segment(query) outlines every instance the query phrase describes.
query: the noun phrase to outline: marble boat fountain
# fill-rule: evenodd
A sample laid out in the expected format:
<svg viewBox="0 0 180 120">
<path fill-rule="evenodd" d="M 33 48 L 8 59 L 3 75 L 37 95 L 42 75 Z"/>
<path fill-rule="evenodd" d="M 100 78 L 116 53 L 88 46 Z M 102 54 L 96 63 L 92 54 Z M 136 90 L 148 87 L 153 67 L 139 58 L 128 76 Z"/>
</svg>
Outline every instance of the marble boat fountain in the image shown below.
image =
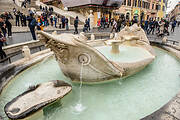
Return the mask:
<svg viewBox="0 0 180 120">
<path fill-rule="evenodd" d="M 139 119 L 144 120 L 148 120 L 152 118 L 158 118 L 154 120 L 164 120 L 168 112 L 171 111 L 171 116 L 174 115 L 174 118 L 180 119 L 179 114 L 179 106 L 173 101 L 179 101 L 179 97 L 172 98 L 180 91 L 179 83 L 180 63 L 173 56 L 168 54 L 168 52 L 180 58 L 180 48 L 177 46 L 173 46 L 156 42 L 151 42 L 152 48 L 143 30 L 136 25 L 124 28 L 121 32 L 114 35 L 107 39 L 94 40 L 94 39 L 89 40 L 82 32 L 80 35 L 66 34 L 57 35 L 56 32 L 50 34 L 40 31 L 39 34 L 39 39 L 49 48 L 35 55 L 30 55 L 27 59 L 25 58 L 9 66 L 7 70 L 5 69 L 3 88 L 0 97 L 0 118 L 5 120 L 12 119 L 19 119 L 23 118 L 33 120 L 60 120 L 58 119 L 67 120 L 77 119 L 96 120 L 111 120 L 109 119 L 118 120 L 135 120 Z M 101 83 L 103 84 L 87 85 L 81 83 Z M 63 81 L 53 81 L 49 82 L 49 80 L 57 80 L 59 79 Z M 74 84 L 74 82 L 79 82 L 82 84 Z M 101 82 L 110 82 L 105 84 Z M 161 50 L 162 47 L 166 51 Z M 5 84 L 6 81 L 10 83 Z"/>
<path fill-rule="evenodd" d="M 47 47 L 51 49 L 54 53 L 57 61 L 58 61 L 59 65 L 65 76 L 69 77 L 73 82 L 80 82 L 80 70 L 83 64 L 83 77 L 86 79 L 82 79 L 83 83 L 90 83 L 105 82 L 113 80 L 113 79 L 126 77 L 136 73 L 141 70 L 155 59 L 155 55 L 153 49 L 150 44 L 143 30 L 135 24 L 131 27 L 126 27 L 112 39 L 106 40 L 101 43 L 101 46 L 95 47 L 91 46 L 91 42 L 88 44 L 87 38 L 82 34 L 78 35 L 68 34 L 66 33 L 58 35 L 55 33 L 51 34 L 41 31 L 38 32 L 39 36 L 39 40 L 43 41 Z M 120 49 L 125 47 L 125 49 L 129 49 L 133 48 L 134 51 L 138 50 L 139 54 L 141 54 L 137 60 L 130 60 L 129 62 L 125 61 L 121 61 L 121 57 L 117 57 L 122 54 Z M 115 60 L 103 53 L 102 49 L 108 49 L 111 48 L 108 52 L 112 55 L 118 58 Z M 132 59 L 131 57 L 128 59 Z"/>
</svg>

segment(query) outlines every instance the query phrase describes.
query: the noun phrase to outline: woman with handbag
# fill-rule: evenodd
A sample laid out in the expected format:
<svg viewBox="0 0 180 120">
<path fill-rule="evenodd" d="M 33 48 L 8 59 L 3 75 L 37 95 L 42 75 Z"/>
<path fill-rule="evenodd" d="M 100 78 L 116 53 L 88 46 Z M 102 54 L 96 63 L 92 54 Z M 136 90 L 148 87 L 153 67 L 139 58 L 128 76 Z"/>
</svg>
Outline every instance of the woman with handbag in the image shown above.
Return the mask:
<svg viewBox="0 0 180 120">
<path fill-rule="evenodd" d="M 3 42 L 7 41 L 6 40 L 1 31 L 0 32 L 0 55 L 1 59 L 8 57 L 7 56 L 5 52 L 4 52 L 2 48 L 3 44 Z"/>
</svg>

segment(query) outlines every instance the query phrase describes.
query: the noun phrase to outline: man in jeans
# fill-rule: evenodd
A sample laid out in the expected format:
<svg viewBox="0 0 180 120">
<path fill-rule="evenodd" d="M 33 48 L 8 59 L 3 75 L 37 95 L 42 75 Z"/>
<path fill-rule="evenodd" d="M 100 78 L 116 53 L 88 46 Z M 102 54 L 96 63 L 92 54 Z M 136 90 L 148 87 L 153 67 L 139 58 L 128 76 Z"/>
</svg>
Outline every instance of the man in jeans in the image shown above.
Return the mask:
<svg viewBox="0 0 180 120">
<path fill-rule="evenodd" d="M 31 35 L 32 33 L 33 40 L 36 40 L 35 29 L 37 23 L 35 17 L 34 19 L 33 14 L 29 14 L 31 15 L 27 17 L 27 19 L 29 22 L 28 26 L 30 29 Z"/>
<path fill-rule="evenodd" d="M 74 19 L 74 24 L 75 30 L 74 34 L 78 34 L 78 24 L 79 20 L 77 15 L 75 21 Z"/>
</svg>

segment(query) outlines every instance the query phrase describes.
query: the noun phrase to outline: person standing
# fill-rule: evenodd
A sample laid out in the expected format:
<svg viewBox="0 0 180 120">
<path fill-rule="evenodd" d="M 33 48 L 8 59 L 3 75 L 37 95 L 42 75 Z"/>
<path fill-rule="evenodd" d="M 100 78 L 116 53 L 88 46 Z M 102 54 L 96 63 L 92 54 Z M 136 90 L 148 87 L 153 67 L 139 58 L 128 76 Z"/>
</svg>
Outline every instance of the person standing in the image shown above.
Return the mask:
<svg viewBox="0 0 180 120">
<path fill-rule="evenodd" d="M 113 23 L 113 27 L 111 31 L 112 34 L 113 30 L 115 30 L 116 32 L 117 28 L 117 23 L 115 19 L 114 19 Z"/>
<path fill-rule="evenodd" d="M 121 19 L 119 18 L 117 22 L 117 32 L 120 32 L 121 26 Z"/>
<path fill-rule="evenodd" d="M 19 24 L 19 20 L 20 14 L 19 13 L 21 12 L 17 11 L 19 12 L 15 12 L 16 22 L 16 26 L 21 26 Z"/>
<path fill-rule="evenodd" d="M 23 15 L 23 22 L 24 26 L 27 26 L 26 19 L 26 15 Z"/>
<path fill-rule="evenodd" d="M 69 21 L 68 18 L 65 18 L 65 22 L 66 30 L 69 30 L 69 24 L 68 26 Z"/>
<path fill-rule="evenodd" d="M 90 27 L 90 18 L 88 18 L 87 23 L 87 30 L 90 31 L 91 30 Z"/>
<path fill-rule="evenodd" d="M 32 35 L 34 41 L 35 39 L 36 41 L 35 28 L 37 23 L 35 18 L 34 18 L 33 14 L 29 14 L 31 15 L 27 17 L 27 19 L 29 22 L 28 26 Z"/>
<path fill-rule="evenodd" d="M 0 29 L 0 53 L 1 59 L 8 57 L 7 56 L 5 52 L 4 52 L 2 48 L 3 46 L 4 39 L 5 39 Z"/>
<path fill-rule="evenodd" d="M 57 18 L 56 14 L 53 18 L 54 24 L 57 29 L 56 23 L 57 25 Z"/>
<path fill-rule="evenodd" d="M 18 14 L 20 15 L 21 26 L 23 27 L 24 26 L 23 19 L 23 13 Z"/>
<path fill-rule="evenodd" d="M 74 26 L 75 30 L 74 34 L 78 34 L 78 26 L 79 20 L 77 15 L 76 18 L 74 21 Z"/>
<path fill-rule="evenodd" d="M 53 16 L 50 17 L 51 26 L 53 26 Z"/>
<path fill-rule="evenodd" d="M 101 19 L 99 18 L 97 22 L 98 30 L 99 32 L 101 28 Z"/>
<path fill-rule="evenodd" d="M 6 29 L 6 25 L 3 19 L 1 17 L 0 20 L 0 28 L 2 32 L 4 37 L 6 38 L 6 33 L 7 33 Z M 6 44 L 6 43 L 5 42 L 5 44 Z"/>
<path fill-rule="evenodd" d="M 8 31 L 8 37 L 12 37 L 12 25 L 7 18 L 5 22 L 6 26 L 6 27 Z"/>
<path fill-rule="evenodd" d="M 159 25 L 160 29 L 159 27 L 160 30 L 159 35 L 157 35 L 162 37 L 164 33 L 164 27 L 165 23 L 163 19 L 161 19 L 160 23 L 159 21 Z"/>
<path fill-rule="evenodd" d="M 152 19 L 149 24 L 150 28 L 150 29 L 147 34 L 150 34 L 152 31 L 152 36 L 154 33 L 155 23 Z"/>
<path fill-rule="evenodd" d="M 61 20 L 62 24 L 62 28 L 65 28 L 65 17 L 63 15 Z"/>
<path fill-rule="evenodd" d="M 173 33 L 176 26 L 176 22 L 175 18 L 172 22 L 171 27 L 172 25 L 171 29 L 171 33 L 172 31 Z"/>
</svg>

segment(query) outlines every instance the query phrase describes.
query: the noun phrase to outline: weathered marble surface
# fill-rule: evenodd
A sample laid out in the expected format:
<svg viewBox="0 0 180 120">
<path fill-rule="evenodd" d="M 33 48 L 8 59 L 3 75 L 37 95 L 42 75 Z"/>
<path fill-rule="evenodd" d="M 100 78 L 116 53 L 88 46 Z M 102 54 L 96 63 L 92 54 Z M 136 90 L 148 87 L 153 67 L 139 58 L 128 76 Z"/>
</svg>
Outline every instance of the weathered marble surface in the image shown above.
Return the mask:
<svg viewBox="0 0 180 120">
<path fill-rule="evenodd" d="M 56 81 L 49 82 L 45 83 L 39 84 L 38 85 L 29 87 L 29 89 L 18 96 L 8 103 L 6 104 L 4 109 L 7 116 L 11 119 L 20 119 L 24 118 L 37 111 L 43 107 L 57 100 L 62 98 L 70 92 L 71 92 L 72 88 L 70 84 L 66 83 L 63 81 L 56 80 Z"/>
<path fill-rule="evenodd" d="M 180 120 L 180 91 L 176 96 L 171 99 L 168 103 L 161 108 L 150 115 L 146 117 L 141 119 L 142 120 Z M 180 50 L 179 46 L 176 46 L 168 44 L 163 44 L 155 42 L 152 42 L 151 44 L 161 48 L 167 51 L 171 54 L 177 57 L 178 60 L 180 60 Z"/>
<path fill-rule="evenodd" d="M 143 60 L 130 63 L 130 64 L 115 62 L 106 58 L 104 55 L 94 48 L 95 41 L 91 40 L 91 42 L 87 42 L 87 38 L 82 34 L 78 35 L 68 34 L 67 33 L 58 35 L 54 32 L 53 34 L 49 34 L 45 32 L 41 31 L 38 32 L 39 40 L 44 42 L 48 48 L 50 48 L 55 54 L 57 60 L 61 69 L 65 75 L 75 82 L 79 82 L 80 80 L 80 71 L 83 63 L 83 79 L 84 77 L 83 82 L 86 83 L 90 83 L 103 82 L 110 81 L 113 79 L 122 77 L 126 77 L 135 73 L 141 70 L 155 59 L 155 55 L 153 49 L 150 45 L 148 40 L 145 34 L 141 28 L 136 25 L 131 26 L 133 27 L 127 28 L 126 28 L 116 35 L 115 38 L 104 41 L 101 41 L 102 45 L 108 45 L 105 43 L 109 42 L 110 43 L 114 41 L 118 41 L 120 42 L 116 44 L 121 44 L 129 46 L 141 47 L 142 48 L 150 53 L 149 58 Z"/>
</svg>

